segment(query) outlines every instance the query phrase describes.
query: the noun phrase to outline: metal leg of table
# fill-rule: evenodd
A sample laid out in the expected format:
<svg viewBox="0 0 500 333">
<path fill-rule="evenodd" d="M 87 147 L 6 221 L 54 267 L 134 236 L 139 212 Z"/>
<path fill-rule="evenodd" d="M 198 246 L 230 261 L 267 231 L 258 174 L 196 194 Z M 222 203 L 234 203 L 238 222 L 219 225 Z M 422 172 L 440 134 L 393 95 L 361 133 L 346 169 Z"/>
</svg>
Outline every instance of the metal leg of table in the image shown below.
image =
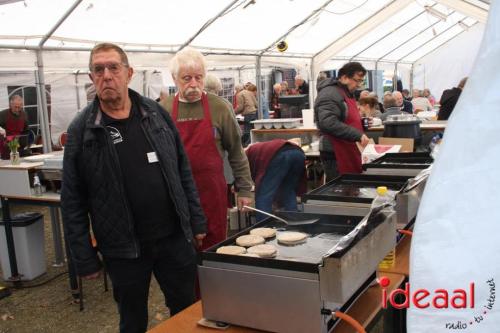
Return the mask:
<svg viewBox="0 0 500 333">
<path fill-rule="evenodd" d="M 11 272 L 11 276 L 8 280 L 13 282 L 15 287 L 20 287 L 22 284 L 21 280 L 21 276 L 18 271 L 17 261 L 15 251 L 15 246 L 12 228 L 12 222 L 11 220 L 9 203 L 8 199 L 2 197 L 1 200 L 3 217 L 5 234 L 6 236 L 7 250 L 9 258 L 10 268 Z"/>
<path fill-rule="evenodd" d="M 59 209 L 55 207 L 51 207 L 49 208 L 51 219 L 51 223 L 53 238 L 54 247 L 55 253 L 55 257 L 54 262 L 52 266 L 55 267 L 60 267 L 64 265 L 64 256 L 62 240 L 59 213 Z"/>
</svg>

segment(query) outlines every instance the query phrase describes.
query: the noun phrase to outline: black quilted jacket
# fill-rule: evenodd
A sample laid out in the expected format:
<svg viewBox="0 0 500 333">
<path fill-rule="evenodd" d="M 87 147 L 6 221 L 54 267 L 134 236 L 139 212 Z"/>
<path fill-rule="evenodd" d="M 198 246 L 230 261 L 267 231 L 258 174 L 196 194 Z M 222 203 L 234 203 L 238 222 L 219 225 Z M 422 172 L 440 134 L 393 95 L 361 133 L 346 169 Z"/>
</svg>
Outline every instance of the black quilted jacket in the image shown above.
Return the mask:
<svg viewBox="0 0 500 333">
<path fill-rule="evenodd" d="M 96 254 L 89 241 L 89 217 L 92 225 L 92 230 L 100 250 L 104 257 L 117 258 L 137 258 L 139 254 L 139 244 L 134 232 L 134 222 L 124 189 L 117 153 L 107 131 L 101 124 L 102 114 L 98 107 L 98 99 L 82 110 L 70 124 L 64 154 L 61 206 L 66 238 L 78 274 L 84 276 L 100 270 L 100 264 Z M 143 117 L 141 124 L 146 135 L 157 154 L 170 195 L 174 202 L 183 232 L 188 242 L 192 242 L 193 234 L 206 233 L 206 222 L 193 179 L 188 159 L 175 126 L 169 115 L 155 102 L 129 89 L 129 96 L 138 103 Z M 149 175 L 137 175 L 137 177 L 146 177 Z"/>
</svg>

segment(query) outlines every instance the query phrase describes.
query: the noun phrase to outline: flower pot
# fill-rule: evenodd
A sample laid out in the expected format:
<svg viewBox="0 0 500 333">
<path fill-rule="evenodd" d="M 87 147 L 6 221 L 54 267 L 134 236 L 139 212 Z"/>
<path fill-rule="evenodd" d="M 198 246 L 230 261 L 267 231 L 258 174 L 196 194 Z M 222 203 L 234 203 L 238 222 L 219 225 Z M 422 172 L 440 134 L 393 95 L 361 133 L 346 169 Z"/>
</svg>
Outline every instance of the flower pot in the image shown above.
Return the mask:
<svg viewBox="0 0 500 333">
<path fill-rule="evenodd" d="M 10 152 L 10 161 L 12 165 L 16 165 L 20 164 L 20 156 L 18 151 L 14 151 L 16 152 Z"/>
</svg>

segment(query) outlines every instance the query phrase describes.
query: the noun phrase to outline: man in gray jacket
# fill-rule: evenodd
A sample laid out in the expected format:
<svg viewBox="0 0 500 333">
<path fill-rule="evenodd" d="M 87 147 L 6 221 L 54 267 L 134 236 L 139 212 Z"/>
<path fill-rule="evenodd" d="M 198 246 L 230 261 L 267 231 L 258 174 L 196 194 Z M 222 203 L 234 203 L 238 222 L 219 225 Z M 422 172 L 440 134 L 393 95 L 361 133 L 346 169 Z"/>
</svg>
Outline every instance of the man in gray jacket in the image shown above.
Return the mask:
<svg viewBox="0 0 500 333">
<path fill-rule="evenodd" d="M 360 116 L 354 95 L 354 91 L 363 83 L 366 70 L 359 62 L 348 62 L 339 70 L 337 79 L 326 79 L 320 82 L 318 89 L 318 94 L 314 106 L 315 117 L 318 127 L 324 136 L 328 139 L 332 146 L 334 151 L 337 163 L 337 169 L 340 174 L 349 173 L 362 173 L 361 160 L 361 155 L 355 143 L 359 142 L 363 147 L 367 145 L 369 141 L 368 137 L 364 134 Z"/>
<path fill-rule="evenodd" d="M 123 50 L 114 44 L 105 43 L 95 46 L 90 55 L 90 76 L 96 88 L 97 98 L 78 114 L 70 125 L 64 154 L 61 204 L 67 242 L 78 275 L 86 279 L 93 279 L 99 277 L 101 264 L 91 243 L 89 230 L 90 225 L 113 285 L 113 293 L 120 315 L 120 332 L 146 332 L 148 319 L 147 309 L 150 280 L 153 272 L 166 298 L 166 303 L 172 315 L 193 303 L 195 298 L 194 292 L 196 265 L 195 243 L 200 246 L 206 231 L 206 223 L 192 176 L 188 159 L 175 126 L 167 113 L 156 103 L 127 88 L 133 73 Z"/>
</svg>

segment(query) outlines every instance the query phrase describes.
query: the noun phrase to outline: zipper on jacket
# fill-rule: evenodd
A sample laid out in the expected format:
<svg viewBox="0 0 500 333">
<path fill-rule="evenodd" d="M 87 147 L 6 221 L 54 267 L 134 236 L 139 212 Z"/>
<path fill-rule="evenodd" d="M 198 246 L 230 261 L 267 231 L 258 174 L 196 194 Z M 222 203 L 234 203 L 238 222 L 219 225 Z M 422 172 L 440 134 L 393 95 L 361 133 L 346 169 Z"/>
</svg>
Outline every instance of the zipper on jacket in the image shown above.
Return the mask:
<svg viewBox="0 0 500 333">
<path fill-rule="evenodd" d="M 118 170 L 119 174 L 118 180 L 119 184 L 120 193 L 122 198 L 123 203 L 126 209 L 126 213 L 128 218 L 128 225 L 129 233 L 131 234 L 133 242 L 135 254 L 135 258 L 139 258 L 139 252 L 133 224 L 133 219 L 131 216 L 129 209 L 129 203 L 127 198 L 125 192 L 123 185 L 123 176 L 120 165 L 118 161 L 118 157 L 115 149 L 104 126 L 100 125 L 96 125 L 95 129 L 100 129 L 104 131 L 105 135 L 105 139 L 109 150 L 111 154 L 111 158 L 113 165 L 114 163 L 115 170 Z M 99 112 L 103 112 L 100 109 Z"/>
</svg>

